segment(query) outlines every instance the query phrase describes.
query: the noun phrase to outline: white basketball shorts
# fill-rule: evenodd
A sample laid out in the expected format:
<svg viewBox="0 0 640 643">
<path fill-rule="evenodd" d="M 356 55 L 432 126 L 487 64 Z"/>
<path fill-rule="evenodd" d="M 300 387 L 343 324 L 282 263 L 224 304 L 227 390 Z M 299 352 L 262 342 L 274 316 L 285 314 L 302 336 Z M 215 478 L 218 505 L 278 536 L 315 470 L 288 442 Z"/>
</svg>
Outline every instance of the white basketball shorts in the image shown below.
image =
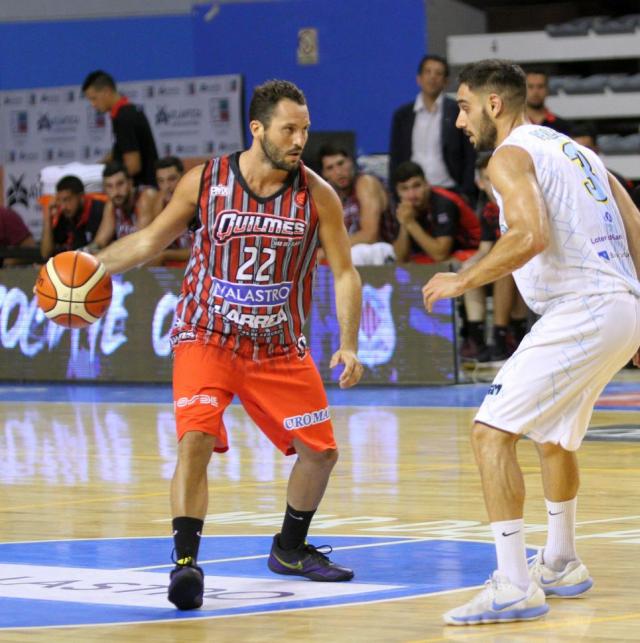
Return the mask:
<svg viewBox="0 0 640 643">
<path fill-rule="evenodd" d="M 568 450 L 578 449 L 587 430 L 595 403 L 607 383 L 630 359 L 640 347 L 640 299 L 630 293 L 623 292 L 576 298 L 560 302 L 544 313 L 498 373 L 474 420 L 511 433 L 527 436 L 538 443 L 555 443 Z"/>
</svg>

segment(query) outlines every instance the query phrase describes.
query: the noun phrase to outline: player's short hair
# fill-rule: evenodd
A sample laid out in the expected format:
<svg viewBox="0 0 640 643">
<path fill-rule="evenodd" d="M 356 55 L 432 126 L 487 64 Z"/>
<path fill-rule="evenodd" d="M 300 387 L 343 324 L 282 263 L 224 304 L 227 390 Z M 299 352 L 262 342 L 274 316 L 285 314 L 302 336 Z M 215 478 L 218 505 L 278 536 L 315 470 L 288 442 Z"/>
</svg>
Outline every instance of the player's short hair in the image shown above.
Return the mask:
<svg viewBox="0 0 640 643">
<path fill-rule="evenodd" d="M 427 54 L 422 57 L 418 65 L 417 72 L 418 76 L 422 73 L 424 65 L 431 60 L 440 63 L 444 66 L 445 73 L 445 77 L 449 78 L 449 65 L 447 59 L 442 56 L 434 54 Z"/>
<path fill-rule="evenodd" d="M 522 67 L 510 61 L 498 59 L 487 59 L 465 65 L 460 73 L 459 83 L 467 85 L 472 92 L 486 91 L 491 92 L 499 95 L 512 108 L 523 108 L 526 100 L 526 77 Z"/>
<path fill-rule="evenodd" d="M 407 181 L 412 178 L 418 177 L 426 181 L 425 173 L 420 165 L 412 161 L 405 161 L 397 166 L 392 177 L 392 185 L 394 188 L 400 183 Z"/>
<path fill-rule="evenodd" d="M 249 109 L 249 121 L 257 120 L 261 122 L 266 129 L 269 126 L 273 112 L 279 102 L 285 99 L 291 100 L 300 105 L 306 105 L 306 99 L 304 93 L 294 84 L 287 80 L 270 80 L 255 88 L 251 101 Z"/>
<path fill-rule="evenodd" d="M 86 92 L 89 88 L 93 88 L 97 90 L 109 88 L 115 91 L 116 89 L 115 79 L 109 74 L 102 70 L 95 70 L 87 75 L 82 85 L 82 93 Z"/>
<path fill-rule="evenodd" d="M 127 178 L 129 178 L 128 172 L 125 166 L 121 163 L 117 161 L 111 161 L 106 164 L 103 170 L 103 178 L 107 178 L 121 172 L 124 173 Z"/>
<path fill-rule="evenodd" d="M 69 191 L 76 195 L 80 195 L 84 194 L 85 189 L 82 180 L 78 177 L 74 175 L 66 175 L 59 180 L 56 185 L 56 192 Z"/>
<path fill-rule="evenodd" d="M 347 150 L 344 146 L 332 143 L 326 143 L 321 146 L 318 151 L 317 156 L 318 161 L 321 166 L 324 158 L 328 156 L 341 155 L 348 158 L 352 158 L 351 154 Z"/>
<path fill-rule="evenodd" d="M 184 165 L 180 158 L 173 156 L 167 156 L 157 160 L 155 163 L 155 170 L 165 169 L 175 167 L 177 171 L 181 174 L 184 172 Z"/>
</svg>

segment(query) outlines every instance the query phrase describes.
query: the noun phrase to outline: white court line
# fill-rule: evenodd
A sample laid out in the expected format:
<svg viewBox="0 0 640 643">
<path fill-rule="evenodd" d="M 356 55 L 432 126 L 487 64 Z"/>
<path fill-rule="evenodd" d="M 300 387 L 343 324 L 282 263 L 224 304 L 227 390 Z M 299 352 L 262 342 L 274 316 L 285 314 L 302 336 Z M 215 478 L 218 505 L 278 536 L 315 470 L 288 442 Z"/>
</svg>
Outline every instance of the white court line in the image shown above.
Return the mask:
<svg viewBox="0 0 640 643">
<path fill-rule="evenodd" d="M 633 516 L 615 517 L 617 518 L 602 519 L 576 522 L 576 526 L 591 524 L 603 523 L 612 522 L 616 522 L 629 520 L 640 519 L 640 515 L 631 515 Z"/>
<path fill-rule="evenodd" d="M 404 544 L 420 542 L 426 542 L 436 540 L 441 540 L 443 538 L 429 537 L 424 538 L 406 539 L 399 541 L 391 541 L 378 543 L 374 543 L 337 547 L 333 548 L 333 551 L 339 551 L 385 546 L 399 545 Z M 198 560 L 198 565 L 241 561 L 248 560 L 252 560 L 268 558 L 269 554 L 261 554 L 257 555 L 227 558 L 221 559 Z M 148 566 L 122 569 L 118 571 L 142 571 L 146 570 L 168 568 L 173 567 L 174 563 L 160 565 Z"/>
</svg>

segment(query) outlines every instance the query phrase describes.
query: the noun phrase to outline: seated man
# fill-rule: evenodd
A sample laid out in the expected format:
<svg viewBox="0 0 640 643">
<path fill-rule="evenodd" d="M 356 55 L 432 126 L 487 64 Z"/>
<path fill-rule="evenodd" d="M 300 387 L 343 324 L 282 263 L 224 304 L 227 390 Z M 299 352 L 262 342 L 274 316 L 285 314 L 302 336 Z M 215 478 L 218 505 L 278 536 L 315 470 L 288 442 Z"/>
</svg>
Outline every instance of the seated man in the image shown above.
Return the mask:
<svg viewBox="0 0 640 643">
<path fill-rule="evenodd" d="M 478 248 L 480 236 L 480 225 L 477 217 L 473 211 L 459 195 L 443 188 L 431 186 L 427 181 L 421 166 L 411 161 L 405 161 L 397 167 L 393 177 L 393 185 L 399 201 L 395 211 L 395 239 L 393 245 L 398 262 L 413 261 L 423 263 L 441 262 L 452 258 L 462 261 L 470 257 Z"/>
<path fill-rule="evenodd" d="M 31 233 L 18 213 L 10 208 L 0 206 L 0 248 L 5 249 L 11 254 L 9 251 L 13 249 L 21 249 L 36 248 L 36 243 Z M 13 256 L 9 256 L 5 257 L 0 254 L 0 267 L 8 267 L 32 262 L 30 259 Z"/>
<path fill-rule="evenodd" d="M 56 192 L 55 201 L 44 211 L 42 237 L 40 247 L 42 256 L 45 260 L 58 252 L 81 249 L 92 244 L 100 225 L 105 205 L 104 201 L 85 194 L 83 181 L 76 176 L 68 175 L 61 178 L 56 185 Z"/>
<path fill-rule="evenodd" d="M 323 178 L 334 188 L 342 202 L 345 223 L 352 247 L 352 260 L 355 265 L 379 265 L 394 261 L 393 249 L 388 239 L 382 239 L 382 223 L 389 206 L 389 198 L 383 185 L 379 179 L 372 175 L 357 172 L 353 160 L 345 149 L 331 145 L 324 145 L 319 152 L 319 161 Z"/>
<path fill-rule="evenodd" d="M 528 319 L 528 309 L 517 289 L 513 277 L 508 275 L 489 286 L 467 291 L 464 295 L 464 302 L 466 317 L 466 336 L 462 343 L 460 355 L 463 359 L 481 362 L 497 362 L 506 360 L 515 350 L 527 331 Z M 486 171 L 491 154 L 480 157 L 477 161 L 477 184 L 485 203 L 480 213 L 481 239 L 478 251 L 462 265 L 469 267 L 486 255 L 500 236 L 499 219 L 499 210 Z M 487 345 L 485 339 L 486 289 L 491 287 L 493 291 L 493 345 Z"/>
<path fill-rule="evenodd" d="M 143 228 L 153 221 L 157 208 L 157 191 L 152 188 L 142 186 L 136 187 L 122 164 L 115 162 L 107 163 L 103 171 L 104 190 L 108 198 L 103 214 L 102 221 L 90 249 L 103 248 L 113 241 Z"/>
<path fill-rule="evenodd" d="M 156 205 L 156 217 L 169 202 L 178 183 L 184 172 L 183 162 L 176 156 L 168 156 L 156 161 L 155 166 L 156 181 L 158 186 L 158 191 Z M 187 230 L 156 258 L 146 265 L 151 266 L 185 267 L 190 256 L 193 234 L 190 230 Z"/>
</svg>

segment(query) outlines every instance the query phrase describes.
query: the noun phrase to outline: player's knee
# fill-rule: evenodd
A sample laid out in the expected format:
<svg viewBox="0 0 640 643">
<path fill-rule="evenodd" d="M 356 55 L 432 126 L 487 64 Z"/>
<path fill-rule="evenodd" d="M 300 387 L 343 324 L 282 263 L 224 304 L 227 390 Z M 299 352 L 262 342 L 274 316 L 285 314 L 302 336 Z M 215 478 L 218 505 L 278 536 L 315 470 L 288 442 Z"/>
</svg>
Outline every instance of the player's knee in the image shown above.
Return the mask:
<svg viewBox="0 0 640 643">
<path fill-rule="evenodd" d="M 215 438 L 208 434 L 198 431 L 188 431 L 182 437 L 178 446 L 178 457 L 181 462 L 185 461 L 192 462 L 203 461 L 208 462 L 213 449 Z"/>
<path fill-rule="evenodd" d="M 473 449 L 477 457 L 481 457 L 488 454 L 504 449 L 511 449 L 517 440 L 517 436 L 508 432 L 479 423 L 474 423 L 471 434 L 471 441 Z"/>
<path fill-rule="evenodd" d="M 337 462 L 339 458 L 339 453 L 337 449 L 330 449 L 325 451 L 327 461 L 330 467 L 333 468 Z"/>
<path fill-rule="evenodd" d="M 337 449 L 328 449 L 317 453 L 318 453 L 318 460 L 321 465 L 325 468 L 332 469 L 338 461 L 339 454 Z"/>
<path fill-rule="evenodd" d="M 331 470 L 334 467 L 338 460 L 339 455 L 337 449 L 328 449 L 321 451 L 314 451 L 309 449 L 303 454 L 299 452 L 299 456 L 302 459 L 319 468 Z"/>
<path fill-rule="evenodd" d="M 542 458 L 548 458 L 560 456 L 566 457 L 572 454 L 566 450 L 558 444 L 550 443 L 536 443 L 535 445 L 537 450 L 539 454 Z"/>
</svg>

